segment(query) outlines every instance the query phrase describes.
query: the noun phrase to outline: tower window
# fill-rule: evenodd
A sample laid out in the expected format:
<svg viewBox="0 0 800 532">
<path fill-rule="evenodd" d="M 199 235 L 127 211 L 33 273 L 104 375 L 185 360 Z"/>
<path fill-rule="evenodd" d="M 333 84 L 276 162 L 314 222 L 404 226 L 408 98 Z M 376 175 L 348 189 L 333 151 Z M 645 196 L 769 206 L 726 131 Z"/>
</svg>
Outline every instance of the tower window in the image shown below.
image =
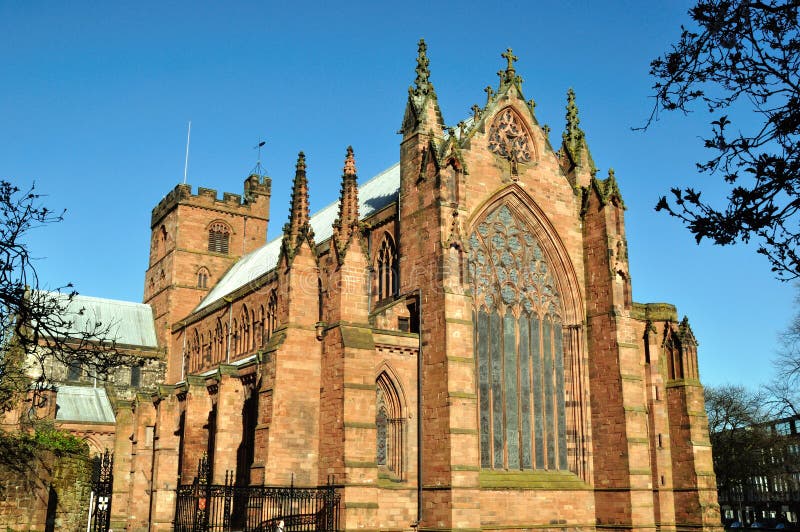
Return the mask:
<svg viewBox="0 0 800 532">
<path fill-rule="evenodd" d="M 208 284 L 209 274 L 208 269 L 202 268 L 198 271 L 197 282 L 197 287 L 203 289 L 208 288 Z"/>
<path fill-rule="evenodd" d="M 220 222 L 214 222 L 209 228 L 209 236 L 208 251 L 217 253 L 228 254 L 229 248 L 230 230 L 226 225 Z"/>
</svg>

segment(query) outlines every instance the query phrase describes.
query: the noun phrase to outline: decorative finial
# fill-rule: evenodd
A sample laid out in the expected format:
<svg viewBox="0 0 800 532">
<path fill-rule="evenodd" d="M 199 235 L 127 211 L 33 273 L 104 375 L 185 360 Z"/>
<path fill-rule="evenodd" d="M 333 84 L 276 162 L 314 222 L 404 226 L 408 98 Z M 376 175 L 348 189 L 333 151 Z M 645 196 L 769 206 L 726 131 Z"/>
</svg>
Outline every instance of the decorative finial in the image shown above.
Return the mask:
<svg viewBox="0 0 800 532">
<path fill-rule="evenodd" d="M 338 217 L 333 224 L 333 236 L 336 248 L 339 265 L 343 262 L 352 237 L 358 230 L 359 221 L 358 198 L 358 191 L 354 153 L 352 146 L 348 146 L 346 155 L 341 187 Z"/>
<path fill-rule="evenodd" d="M 551 131 L 551 129 L 549 125 L 546 124 L 542 126 L 542 128 L 544 132 L 546 137 L 549 137 L 549 135 Z"/>
<path fill-rule="evenodd" d="M 477 123 L 479 119 L 480 115 L 481 109 L 477 104 L 475 104 L 470 108 L 473 112 L 473 123 Z"/>
<path fill-rule="evenodd" d="M 571 132 L 576 130 L 579 126 L 580 121 L 578 113 L 578 109 L 575 98 L 575 93 L 573 89 L 569 87 L 567 94 L 568 101 L 566 106 L 567 114 L 566 112 L 567 130 Z"/>
<path fill-rule="evenodd" d="M 528 103 L 528 105 L 531 110 L 531 111 L 535 110 L 536 104 L 534 99 L 529 99 L 527 103 Z"/>
<path fill-rule="evenodd" d="M 306 176 L 306 165 L 304 152 L 300 151 L 298 156 L 292 190 L 291 205 L 288 222 L 284 227 L 284 235 L 282 245 L 282 251 L 291 262 L 300 244 L 300 240 L 304 238 L 313 243 L 313 231 L 310 226 L 309 221 L 308 183 Z"/>
<path fill-rule="evenodd" d="M 429 66 L 429 60 L 426 55 L 427 46 L 423 38 L 418 41 L 418 52 L 416 72 L 417 76 L 415 80 L 416 89 L 414 91 L 415 95 L 421 95 L 428 94 L 433 88 L 429 80 L 430 75 Z"/>
<path fill-rule="evenodd" d="M 494 90 L 491 86 L 487 86 L 484 90 L 487 94 L 487 107 L 491 101 L 494 95 Z"/>
<path fill-rule="evenodd" d="M 344 168 L 342 173 L 347 176 L 356 176 L 356 171 L 354 155 L 352 146 L 348 146 L 347 151 Z"/>
<path fill-rule="evenodd" d="M 513 55 L 513 52 L 511 48 L 507 48 L 506 52 L 500 55 L 507 60 L 507 70 L 506 68 L 507 78 L 509 81 L 513 79 L 515 74 L 514 61 L 518 60 L 517 56 Z"/>
<path fill-rule="evenodd" d="M 580 155 L 583 148 L 584 140 L 584 133 L 579 126 L 580 122 L 578 108 L 576 104 L 575 91 L 571 88 L 567 91 L 566 120 L 566 125 L 565 130 L 562 135 L 563 142 L 574 163 L 579 165 L 582 164 Z"/>
<path fill-rule="evenodd" d="M 615 180 L 615 172 L 613 168 L 609 168 L 608 171 L 608 179 L 611 180 Z"/>
</svg>

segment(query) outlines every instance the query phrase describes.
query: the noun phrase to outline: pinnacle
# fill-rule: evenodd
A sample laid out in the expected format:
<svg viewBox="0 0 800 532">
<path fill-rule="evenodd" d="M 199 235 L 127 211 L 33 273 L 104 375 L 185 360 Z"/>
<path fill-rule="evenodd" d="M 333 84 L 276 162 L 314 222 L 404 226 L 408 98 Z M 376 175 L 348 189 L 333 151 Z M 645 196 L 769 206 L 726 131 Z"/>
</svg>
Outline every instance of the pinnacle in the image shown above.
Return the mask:
<svg viewBox="0 0 800 532">
<path fill-rule="evenodd" d="M 562 134 L 563 146 L 573 164 L 577 166 L 581 166 L 588 165 L 589 170 L 593 176 L 596 170 L 587 146 L 584 132 L 580 127 L 579 111 L 576 102 L 575 91 L 571 88 L 567 90 L 566 121 L 565 129 Z M 583 157 L 584 150 L 586 157 Z"/>
<path fill-rule="evenodd" d="M 426 55 L 427 46 L 423 38 L 418 41 L 418 49 L 417 66 L 415 70 L 417 75 L 415 82 L 416 87 L 413 91 L 416 96 L 424 95 L 433 92 L 433 86 L 430 81 L 429 60 Z"/>
<path fill-rule="evenodd" d="M 348 146 L 347 150 L 347 154 L 345 159 L 345 163 L 343 171 L 343 175 L 348 176 L 356 176 L 356 171 L 354 155 L 352 146 Z"/>
<path fill-rule="evenodd" d="M 334 238 L 340 263 L 344 258 L 352 236 L 358 229 L 359 218 L 358 205 L 358 190 L 356 174 L 355 160 L 352 146 L 348 146 L 342 178 L 338 217 L 334 224 Z"/>
<path fill-rule="evenodd" d="M 298 155 L 296 166 L 296 173 L 293 184 L 292 193 L 292 200 L 288 226 L 288 232 L 291 237 L 296 238 L 300 233 L 301 227 L 308 225 L 309 216 L 308 193 L 308 187 L 306 175 L 306 165 L 304 152 L 300 151 Z"/>
</svg>

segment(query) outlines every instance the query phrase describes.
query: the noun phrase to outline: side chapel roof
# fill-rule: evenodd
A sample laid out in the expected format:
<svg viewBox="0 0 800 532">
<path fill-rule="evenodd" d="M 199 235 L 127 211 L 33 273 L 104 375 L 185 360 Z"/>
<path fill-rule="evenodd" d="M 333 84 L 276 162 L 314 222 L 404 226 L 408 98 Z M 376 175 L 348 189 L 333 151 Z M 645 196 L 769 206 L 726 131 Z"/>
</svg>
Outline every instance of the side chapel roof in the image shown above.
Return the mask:
<svg viewBox="0 0 800 532">
<path fill-rule="evenodd" d="M 259 248 L 240 258 L 227 272 L 200 303 L 195 311 L 201 310 L 230 293 L 257 279 L 276 267 L 281 246 L 282 238 L 276 238 Z M 400 181 L 400 167 L 397 163 L 359 186 L 359 211 L 362 220 L 397 200 Z M 338 201 L 334 201 L 310 217 L 310 223 L 317 243 L 323 242 L 331 237 L 333 232 L 333 224 L 338 214 Z"/>
<path fill-rule="evenodd" d="M 109 338 L 118 344 L 153 349 L 158 348 L 152 309 L 148 304 L 93 297 L 77 294 L 69 302 L 67 293 L 45 292 L 43 297 L 54 297 L 61 300 L 58 306 L 65 305 L 65 314 L 60 321 L 68 326 L 63 332 L 65 336 L 76 336 L 96 330 L 98 326 L 104 329 L 108 328 Z"/>
<path fill-rule="evenodd" d="M 104 389 L 95 387 L 59 385 L 56 400 L 57 405 L 56 416 L 56 421 L 73 422 L 115 423 L 115 416 L 108 397 Z"/>
</svg>

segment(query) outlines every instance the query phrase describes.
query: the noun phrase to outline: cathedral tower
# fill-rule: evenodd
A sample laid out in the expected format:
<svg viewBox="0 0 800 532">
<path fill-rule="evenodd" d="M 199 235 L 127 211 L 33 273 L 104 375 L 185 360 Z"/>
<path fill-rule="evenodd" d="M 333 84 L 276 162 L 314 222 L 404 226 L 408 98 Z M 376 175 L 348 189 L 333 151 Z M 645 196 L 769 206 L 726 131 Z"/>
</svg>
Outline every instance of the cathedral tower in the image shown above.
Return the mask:
<svg viewBox="0 0 800 532">
<path fill-rule="evenodd" d="M 271 181 L 270 177 L 253 174 L 244 180 L 244 195 L 225 192 L 219 200 L 216 190 L 200 187 L 194 195 L 189 184 L 179 184 L 158 203 L 151 213 L 151 246 L 148 270 L 145 275 L 144 302 L 152 305 L 159 345 L 167 347 L 172 324 L 190 313 L 232 264 L 240 257 L 265 244 L 269 216 Z M 168 369 L 171 375 L 179 374 L 179 368 L 170 363 Z"/>
</svg>

